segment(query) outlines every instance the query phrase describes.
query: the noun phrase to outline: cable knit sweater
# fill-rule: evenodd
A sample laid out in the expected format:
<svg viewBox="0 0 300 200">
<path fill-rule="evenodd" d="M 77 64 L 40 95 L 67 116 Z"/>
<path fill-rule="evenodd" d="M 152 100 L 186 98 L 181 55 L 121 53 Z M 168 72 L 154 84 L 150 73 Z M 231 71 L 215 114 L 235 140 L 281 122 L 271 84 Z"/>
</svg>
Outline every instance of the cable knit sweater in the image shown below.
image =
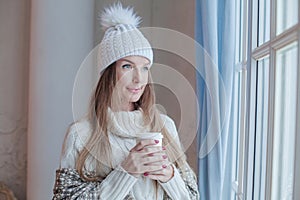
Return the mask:
<svg viewBox="0 0 300 200">
<path fill-rule="evenodd" d="M 64 144 L 63 152 L 61 158 L 61 165 L 59 170 L 57 170 L 57 176 L 54 191 L 54 195 L 53 199 L 107 199 L 111 200 L 134 199 L 145 199 L 154 200 L 171 199 L 178 200 L 199 199 L 197 188 L 196 180 L 191 176 L 192 172 L 190 167 L 186 166 L 185 170 L 189 176 L 183 178 L 181 173 L 173 164 L 174 172 L 174 176 L 168 182 L 164 183 L 140 176 L 139 178 L 132 176 L 123 169 L 119 164 L 129 155 L 129 150 L 136 145 L 136 136 L 137 134 L 149 131 L 149 126 L 144 126 L 142 111 L 138 110 L 130 112 L 112 112 L 109 108 L 108 112 L 110 120 L 108 125 L 109 139 L 112 149 L 112 162 L 113 169 L 102 181 L 96 182 L 92 182 L 84 181 L 75 170 L 75 163 L 79 153 L 84 146 L 91 133 L 91 129 L 89 121 L 83 120 L 72 125 L 67 134 Z M 173 120 L 165 115 L 161 115 L 164 123 L 163 124 L 172 135 L 175 140 L 179 143 L 177 131 Z M 85 165 L 88 174 L 94 172 L 95 163 L 88 161 Z"/>
</svg>

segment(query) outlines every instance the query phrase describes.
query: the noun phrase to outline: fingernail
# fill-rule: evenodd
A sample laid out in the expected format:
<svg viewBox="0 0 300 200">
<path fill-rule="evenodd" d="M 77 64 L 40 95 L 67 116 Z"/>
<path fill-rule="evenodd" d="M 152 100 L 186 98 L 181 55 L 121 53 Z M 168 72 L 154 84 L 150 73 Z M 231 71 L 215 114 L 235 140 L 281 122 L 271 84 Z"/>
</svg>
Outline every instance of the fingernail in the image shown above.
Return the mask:
<svg viewBox="0 0 300 200">
<path fill-rule="evenodd" d="M 145 171 L 144 176 L 148 176 L 149 174 L 150 173 L 146 172 Z"/>
<path fill-rule="evenodd" d="M 163 145 L 162 150 L 166 150 L 166 146 L 165 148 Z"/>
<path fill-rule="evenodd" d="M 159 142 L 159 140 L 154 140 L 157 145 Z"/>
<path fill-rule="evenodd" d="M 162 156 L 164 160 L 165 159 L 167 158 L 167 155 L 164 155 Z"/>
<path fill-rule="evenodd" d="M 163 168 L 167 168 L 167 165 L 162 165 Z"/>
</svg>

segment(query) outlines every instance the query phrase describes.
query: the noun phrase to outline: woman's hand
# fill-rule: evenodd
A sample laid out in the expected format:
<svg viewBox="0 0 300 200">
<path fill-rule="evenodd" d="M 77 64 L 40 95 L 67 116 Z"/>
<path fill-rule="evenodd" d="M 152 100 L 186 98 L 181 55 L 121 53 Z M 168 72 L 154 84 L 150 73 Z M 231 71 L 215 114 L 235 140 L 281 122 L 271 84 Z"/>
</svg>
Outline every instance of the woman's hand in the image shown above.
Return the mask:
<svg viewBox="0 0 300 200">
<path fill-rule="evenodd" d="M 143 140 L 138 143 L 135 147 L 131 149 L 129 154 L 127 158 L 121 163 L 122 168 L 132 175 L 136 177 L 143 175 L 150 178 L 154 180 L 158 180 L 163 182 L 167 182 L 168 180 L 172 178 L 173 168 L 170 164 L 167 158 L 164 147 L 154 146 L 159 142 L 154 140 Z"/>
<path fill-rule="evenodd" d="M 166 167 L 163 167 L 163 169 L 153 172 L 149 172 L 143 175 L 149 177 L 150 179 L 157 180 L 163 182 L 168 182 L 174 175 L 174 170 L 173 166 L 169 164 L 170 165 L 166 165 Z"/>
</svg>

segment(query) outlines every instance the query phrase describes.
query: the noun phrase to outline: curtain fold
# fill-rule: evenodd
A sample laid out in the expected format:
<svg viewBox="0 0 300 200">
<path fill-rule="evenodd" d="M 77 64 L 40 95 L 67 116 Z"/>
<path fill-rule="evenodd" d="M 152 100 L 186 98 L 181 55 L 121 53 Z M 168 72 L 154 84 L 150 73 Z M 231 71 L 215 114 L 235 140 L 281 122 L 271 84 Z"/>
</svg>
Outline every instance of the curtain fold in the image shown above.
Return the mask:
<svg viewBox="0 0 300 200">
<path fill-rule="evenodd" d="M 235 0 L 196 0 L 195 38 L 203 49 L 197 48 L 197 66 L 198 70 L 197 79 L 197 87 L 200 110 L 200 127 L 198 137 L 199 169 L 198 167 L 199 180 L 199 184 L 201 199 L 207 200 L 232 199 L 233 195 L 231 187 L 233 181 L 232 178 L 232 162 L 232 138 L 233 134 L 232 127 L 232 115 L 231 111 L 233 108 L 232 100 L 233 92 L 233 83 L 235 64 Z"/>
</svg>

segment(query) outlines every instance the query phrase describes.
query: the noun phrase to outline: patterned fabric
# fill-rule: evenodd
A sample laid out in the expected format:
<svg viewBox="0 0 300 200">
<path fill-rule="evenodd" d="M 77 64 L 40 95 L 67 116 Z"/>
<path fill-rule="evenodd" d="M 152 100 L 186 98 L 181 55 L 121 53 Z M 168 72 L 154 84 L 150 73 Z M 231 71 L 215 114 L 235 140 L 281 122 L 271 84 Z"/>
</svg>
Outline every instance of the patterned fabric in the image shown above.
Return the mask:
<svg viewBox="0 0 300 200">
<path fill-rule="evenodd" d="M 52 200 L 76 200 L 74 199 L 81 200 L 92 200 L 99 199 L 99 194 L 96 189 L 100 186 L 101 182 L 97 181 L 87 181 L 83 180 L 75 169 L 65 168 L 56 170 L 56 179 L 55 186 L 53 190 L 54 195 Z M 188 165 L 185 169 L 185 173 L 180 172 L 185 183 L 190 196 L 191 200 L 199 200 L 199 193 L 197 187 L 197 182 L 194 177 L 193 173 Z M 134 197 L 129 193 L 123 200 L 134 200 Z M 171 200 L 171 198 L 164 192 L 164 199 Z M 93 176 L 93 173 L 87 171 L 87 176 Z"/>
<path fill-rule="evenodd" d="M 191 169 L 187 164 L 184 169 L 184 173 L 183 174 L 181 170 L 180 173 L 186 185 L 187 191 L 188 189 L 189 195 L 191 200 L 199 200 L 200 198 L 198 188 L 197 181 L 192 170 Z"/>
</svg>

